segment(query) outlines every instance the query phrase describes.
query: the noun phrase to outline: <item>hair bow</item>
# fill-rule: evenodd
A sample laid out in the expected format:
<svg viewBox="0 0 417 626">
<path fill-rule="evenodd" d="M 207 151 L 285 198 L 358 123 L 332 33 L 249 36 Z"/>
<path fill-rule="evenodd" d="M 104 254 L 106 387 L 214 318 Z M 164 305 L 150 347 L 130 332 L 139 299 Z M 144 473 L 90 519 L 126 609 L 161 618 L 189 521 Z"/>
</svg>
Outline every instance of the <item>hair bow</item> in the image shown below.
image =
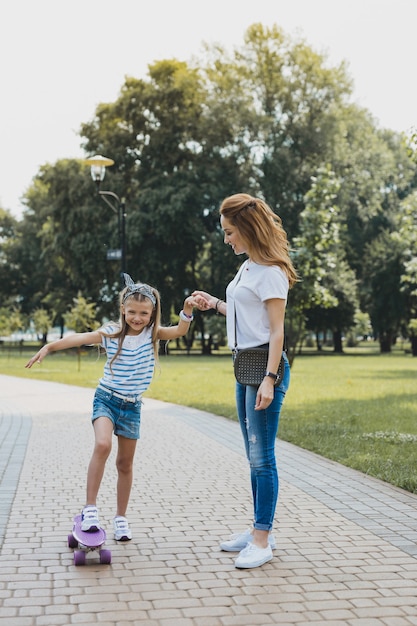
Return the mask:
<svg viewBox="0 0 417 626">
<path fill-rule="evenodd" d="M 154 306 L 156 305 L 156 298 L 150 286 L 146 284 L 140 283 L 135 283 L 129 275 L 123 272 L 123 275 L 127 289 L 123 297 L 123 304 L 129 296 L 135 293 L 139 293 L 149 298 Z"/>
</svg>

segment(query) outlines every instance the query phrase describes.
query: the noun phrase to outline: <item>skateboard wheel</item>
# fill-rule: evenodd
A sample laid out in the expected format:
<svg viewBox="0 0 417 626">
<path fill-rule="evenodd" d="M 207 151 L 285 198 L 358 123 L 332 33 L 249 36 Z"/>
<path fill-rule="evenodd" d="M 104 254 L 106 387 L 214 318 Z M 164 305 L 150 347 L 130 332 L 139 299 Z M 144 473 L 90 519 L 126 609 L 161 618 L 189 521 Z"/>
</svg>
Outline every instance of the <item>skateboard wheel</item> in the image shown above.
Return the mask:
<svg viewBox="0 0 417 626">
<path fill-rule="evenodd" d="M 111 562 L 111 551 L 107 549 L 101 549 L 99 555 L 100 553 L 100 563 L 103 564 L 110 564 Z"/>
<path fill-rule="evenodd" d="M 78 546 L 78 542 L 75 538 L 73 534 L 72 533 L 68 535 L 68 546 L 71 548 L 75 548 Z"/>
<path fill-rule="evenodd" d="M 86 561 L 86 554 L 84 551 L 80 550 L 76 550 L 74 553 L 74 564 L 77 566 L 81 565 L 85 565 Z"/>
</svg>

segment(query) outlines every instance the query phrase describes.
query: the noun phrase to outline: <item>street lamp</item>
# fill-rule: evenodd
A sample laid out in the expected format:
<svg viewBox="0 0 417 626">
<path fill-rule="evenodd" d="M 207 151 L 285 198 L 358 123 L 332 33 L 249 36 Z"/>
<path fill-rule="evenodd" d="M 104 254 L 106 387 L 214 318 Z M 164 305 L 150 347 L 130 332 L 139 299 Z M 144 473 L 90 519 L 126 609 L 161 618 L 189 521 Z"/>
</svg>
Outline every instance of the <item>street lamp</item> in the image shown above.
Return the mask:
<svg viewBox="0 0 417 626">
<path fill-rule="evenodd" d="M 126 271 L 126 239 L 125 230 L 126 218 L 125 199 L 118 196 L 118 195 L 111 191 L 100 190 L 100 183 L 104 180 L 106 167 L 112 166 L 115 162 L 111 159 L 100 155 L 96 155 L 85 160 L 85 164 L 90 165 L 91 169 L 91 175 L 93 180 L 96 184 L 98 193 L 118 217 L 118 226 L 120 249 L 112 250 L 107 250 L 107 260 L 121 260 L 121 275 L 120 277 L 122 285 L 124 284 L 123 275 Z M 111 199 L 117 203 L 115 205 Z"/>
</svg>

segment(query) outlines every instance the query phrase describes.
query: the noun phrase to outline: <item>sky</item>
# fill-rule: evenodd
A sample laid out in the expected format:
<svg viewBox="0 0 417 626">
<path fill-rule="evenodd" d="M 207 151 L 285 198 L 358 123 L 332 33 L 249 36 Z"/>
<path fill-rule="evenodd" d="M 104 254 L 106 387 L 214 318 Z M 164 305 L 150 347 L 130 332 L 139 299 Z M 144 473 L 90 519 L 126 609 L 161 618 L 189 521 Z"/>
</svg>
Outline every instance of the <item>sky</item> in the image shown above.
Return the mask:
<svg viewBox="0 0 417 626">
<path fill-rule="evenodd" d="M 3 0 L 0 9 L 0 207 L 7 209 L 16 217 L 21 217 L 23 206 L 20 200 L 42 165 L 63 158 L 85 158 L 79 135 L 81 124 L 92 120 L 98 103 L 115 102 L 127 75 L 146 80 L 149 65 L 164 59 L 187 61 L 202 54 L 204 44 L 222 44 L 230 51 L 243 45 L 245 30 L 254 23 L 281 27 L 291 38 L 303 37 L 315 51 L 326 54 L 332 66 L 344 60 L 354 84 L 353 100 L 370 111 L 380 126 L 407 133 L 417 125 L 417 83 L 415 71 L 417 56 L 417 39 L 415 35 L 417 0 L 212 0 L 204 2 L 197 0 L 72 0 L 66 3 L 55 0 Z"/>
</svg>

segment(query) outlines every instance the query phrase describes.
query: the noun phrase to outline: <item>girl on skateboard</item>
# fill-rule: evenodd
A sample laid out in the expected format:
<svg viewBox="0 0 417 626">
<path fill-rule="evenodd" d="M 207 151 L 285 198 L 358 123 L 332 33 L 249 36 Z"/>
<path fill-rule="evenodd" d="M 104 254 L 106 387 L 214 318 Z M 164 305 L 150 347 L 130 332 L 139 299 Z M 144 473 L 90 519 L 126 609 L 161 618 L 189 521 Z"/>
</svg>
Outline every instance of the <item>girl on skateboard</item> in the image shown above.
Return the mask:
<svg viewBox="0 0 417 626">
<path fill-rule="evenodd" d="M 88 467 L 86 495 L 86 503 L 82 511 L 82 531 L 95 532 L 100 529 L 97 498 L 106 463 L 112 448 L 112 432 L 119 438 L 116 465 L 118 474 L 116 514 L 113 521 L 115 540 L 126 541 L 133 537 L 126 515 L 133 480 L 133 461 L 140 428 L 142 396 L 151 383 L 157 358 L 159 340 L 168 340 L 178 338 L 186 334 L 193 319 L 194 298 L 190 296 L 186 298 L 176 326 L 164 327 L 160 325 L 161 315 L 160 295 L 155 288 L 143 283 L 134 283 L 129 274 L 124 274 L 125 286 L 119 295 L 120 313 L 119 322 L 111 322 L 96 331 L 73 334 L 45 345 L 27 362 L 26 367 L 31 368 L 34 363 L 40 363 L 49 353 L 79 346 L 99 344 L 105 349 L 107 357 L 103 375 L 100 379 L 94 395 L 92 417 L 95 439 L 94 450 Z"/>
</svg>

